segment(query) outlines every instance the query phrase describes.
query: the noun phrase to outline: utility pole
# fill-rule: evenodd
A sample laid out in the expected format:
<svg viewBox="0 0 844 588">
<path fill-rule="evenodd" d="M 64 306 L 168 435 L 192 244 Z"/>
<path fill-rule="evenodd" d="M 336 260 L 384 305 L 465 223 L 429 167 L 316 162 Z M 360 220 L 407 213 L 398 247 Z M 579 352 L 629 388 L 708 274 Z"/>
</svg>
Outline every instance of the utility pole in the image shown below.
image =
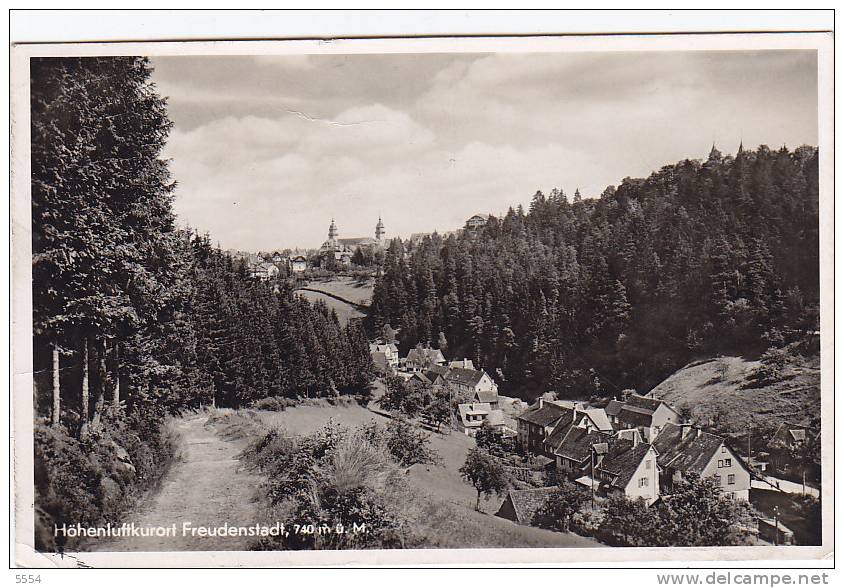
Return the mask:
<svg viewBox="0 0 844 588">
<path fill-rule="evenodd" d="M 774 541 L 776 547 L 778 545 L 779 527 L 778 523 L 779 517 L 779 510 L 777 506 L 775 506 L 773 510 L 774 510 L 775 518 L 775 526 Z"/>
<path fill-rule="evenodd" d="M 748 465 L 750 464 L 751 456 L 751 430 L 750 426 L 748 426 L 747 437 L 747 455 Z"/>
<path fill-rule="evenodd" d="M 594 512 L 595 506 L 595 491 L 594 487 L 595 467 L 595 450 L 594 446 L 590 446 L 590 451 L 591 473 L 590 479 L 591 501 L 591 507 Z"/>
</svg>

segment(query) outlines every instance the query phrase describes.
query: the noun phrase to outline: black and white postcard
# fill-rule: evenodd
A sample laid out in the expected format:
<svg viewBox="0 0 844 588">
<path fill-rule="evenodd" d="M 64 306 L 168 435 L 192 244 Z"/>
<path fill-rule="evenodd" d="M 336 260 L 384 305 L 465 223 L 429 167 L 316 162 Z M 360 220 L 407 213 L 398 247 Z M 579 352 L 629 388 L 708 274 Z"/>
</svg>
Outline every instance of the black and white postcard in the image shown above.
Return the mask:
<svg viewBox="0 0 844 588">
<path fill-rule="evenodd" d="M 21 566 L 184 566 L 579 562 L 820 559 L 832 553 L 832 36 L 789 34 L 361 39 L 357 40 L 20 45 L 13 48 L 13 346 L 17 561 Z"/>
</svg>

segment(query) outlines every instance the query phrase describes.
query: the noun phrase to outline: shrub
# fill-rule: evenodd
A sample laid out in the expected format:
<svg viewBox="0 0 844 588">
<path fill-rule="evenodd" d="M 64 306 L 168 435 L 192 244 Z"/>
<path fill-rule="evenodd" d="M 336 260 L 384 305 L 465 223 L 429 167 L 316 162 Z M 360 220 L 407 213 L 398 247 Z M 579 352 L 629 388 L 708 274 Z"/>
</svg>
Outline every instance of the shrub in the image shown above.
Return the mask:
<svg viewBox="0 0 844 588">
<path fill-rule="evenodd" d="M 414 535 L 411 512 L 406 507 L 411 498 L 405 477 L 384 447 L 371 441 L 380 439 L 380 432 L 364 427 L 353 433 L 330 422 L 321 431 L 304 437 L 289 437 L 278 431 L 272 430 L 258 440 L 249 450 L 254 463 L 266 474 L 270 501 L 276 518 L 287 521 L 290 531 L 288 536 L 263 539 L 254 546 L 259 549 L 339 549 L 404 547 Z"/>
<path fill-rule="evenodd" d="M 589 499 L 589 494 L 583 489 L 572 484 L 562 484 L 559 489 L 549 494 L 544 503 L 534 514 L 532 524 L 539 527 L 555 531 L 568 531 L 573 517 Z"/>
<path fill-rule="evenodd" d="M 154 485 L 167 468 L 176 448 L 176 434 L 163 418 L 151 416 L 144 422 L 137 416 L 127 416 L 119 409 L 108 407 L 103 412 L 101 426 L 91 425 L 79 439 L 63 427 L 52 428 L 44 421 L 37 421 L 34 427 L 35 497 L 35 546 L 38 551 L 61 551 L 75 544 L 74 540 L 55 535 L 54 526 L 63 524 L 97 526 L 107 522 L 116 522 L 145 490 Z"/>
</svg>

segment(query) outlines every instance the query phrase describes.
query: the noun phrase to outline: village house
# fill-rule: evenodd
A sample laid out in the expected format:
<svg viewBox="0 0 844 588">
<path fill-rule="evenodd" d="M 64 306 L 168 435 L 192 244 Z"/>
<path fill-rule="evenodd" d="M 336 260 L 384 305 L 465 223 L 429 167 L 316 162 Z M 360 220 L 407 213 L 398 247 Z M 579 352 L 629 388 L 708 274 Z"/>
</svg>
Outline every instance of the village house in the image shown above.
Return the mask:
<svg viewBox="0 0 844 588">
<path fill-rule="evenodd" d="M 670 493 L 673 482 L 681 481 L 687 474 L 695 474 L 702 478 L 712 478 L 727 496 L 748 501 L 751 484 L 751 472 L 743 461 L 729 446 L 723 437 L 710 433 L 688 424 L 667 423 L 653 442 L 659 456 L 659 462 L 664 472 L 663 481 L 663 492 Z"/>
<path fill-rule="evenodd" d="M 387 344 L 383 343 L 376 343 L 370 343 L 370 354 L 379 353 L 383 353 L 387 363 L 390 367 L 396 369 L 399 365 L 399 354 L 397 346 L 392 343 Z"/>
<path fill-rule="evenodd" d="M 777 429 L 768 442 L 765 453 L 773 471 L 782 474 L 802 474 L 798 457 L 802 446 L 813 442 L 820 433 L 812 431 L 807 427 L 790 423 L 782 423 Z M 811 466 L 812 477 L 817 476 L 817 468 Z"/>
<path fill-rule="evenodd" d="M 290 258 L 290 267 L 292 273 L 304 273 L 307 269 L 307 258 L 301 255 L 297 255 Z"/>
<path fill-rule="evenodd" d="M 624 405 L 623 402 L 616 399 L 611 399 L 607 405 L 604 410 L 610 422 L 616 429 L 620 428 L 618 418 L 619 413 Z"/>
<path fill-rule="evenodd" d="M 486 224 L 488 219 L 480 214 L 476 214 L 471 217 L 466 221 L 465 225 L 465 229 L 470 235 L 474 236 L 484 228 Z"/>
<path fill-rule="evenodd" d="M 632 393 L 624 402 L 617 413 L 615 427 L 619 429 L 635 429 L 641 433 L 644 441 L 651 442 L 657 437 L 664 426 L 669 423 L 677 424 L 682 420 L 678 412 L 671 407 L 664 401 Z"/>
<path fill-rule="evenodd" d="M 278 267 L 270 263 L 263 262 L 250 263 L 248 269 L 250 277 L 257 278 L 263 280 L 268 280 L 277 277 L 279 273 Z"/>
<path fill-rule="evenodd" d="M 550 456 L 557 456 L 556 451 L 568 432 L 574 427 L 587 433 L 598 432 L 611 435 L 614 431 L 603 409 L 587 408 L 581 408 L 581 404 L 564 401 L 553 401 L 553 403 L 566 409 L 566 411 L 547 436 L 544 442 L 544 454 Z M 557 459 L 559 468 L 562 464 Z"/>
<path fill-rule="evenodd" d="M 786 423 L 782 423 L 771 437 L 769 444 L 770 447 L 782 447 L 792 451 L 798 449 L 800 445 L 806 442 L 810 434 L 807 427 Z"/>
<path fill-rule="evenodd" d="M 650 506 L 660 497 L 660 468 L 658 462 L 659 453 L 652 445 L 641 441 L 634 435 L 632 439 L 615 437 L 605 444 L 597 444 L 593 446 L 595 466 L 595 482 L 599 484 L 599 491 L 608 496 L 623 495 L 632 500 L 643 499 Z M 592 481 L 581 478 L 577 481 L 585 485 L 592 485 Z"/>
<path fill-rule="evenodd" d="M 547 437 L 562 418 L 567 415 L 569 411 L 559 405 L 540 399 L 517 417 L 517 425 L 518 443 L 523 452 L 539 454 L 544 454 L 544 443 Z"/>
<path fill-rule="evenodd" d="M 462 403 L 458 405 L 458 412 L 462 429 L 465 435 L 473 437 L 477 434 L 477 430 L 485 423 L 489 426 L 502 429 L 505 427 L 503 411 L 492 409 L 489 403 Z"/>
<path fill-rule="evenodd" d="M 433 387 L 440 387 L 446 384 L 445 377 L 449 371 L 447 367 L 439 365 L 434 365 L 421 372 Z M 498 408 L 496 406 L 492 408 Z"/>
<path fill-rule="evenodd" d="M 494 410 L 499 408 L 498 387 L 492 378 L 483 370 L 478 370 L 462 368 L 451 368 L 444 376 L 446 383 L 450 385 L 458 392 L 467 392 L 472 394 L 474 399 L 480 402 L 489 402 Z"/>
<path fill-rule="evenodd" d="M 423 347 L 415 347 L 409 351 L 404 363 L 405 370 L 413 372 L 423 370 L 435 365 L 446 365 L 446 360 L 440 349 L 425 348 Z"/>
</svg>

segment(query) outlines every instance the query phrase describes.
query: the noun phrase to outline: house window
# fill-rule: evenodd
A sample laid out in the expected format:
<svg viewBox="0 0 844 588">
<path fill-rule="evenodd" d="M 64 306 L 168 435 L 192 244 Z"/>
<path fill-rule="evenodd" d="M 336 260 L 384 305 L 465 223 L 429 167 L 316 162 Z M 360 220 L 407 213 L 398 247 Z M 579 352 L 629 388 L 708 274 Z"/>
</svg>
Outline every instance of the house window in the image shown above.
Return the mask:
<svg viewBox="0 0 844 588">
<path fill-rule="evenodd" d="M 721 479 L 720 475 L 715 475 L 714 477 L 714 481 L 717 486 L 720 486 L 721 484 Z"/>
<path fill-rule="evenodd" d="M 728 485 L 732 485 L 735 484 L 735 474 L 729 474 L 728 477 Z"/>
<path fill-rule="evenodd" d="M 648 485 L 648 478 L 646 477 L 642 477 L 644 478 L 640 478 L 639 483 L 639 487 L 647 487 Z"/>
<path fill-rule="evenodd" d="M 645 468 L 648 470 L 652 469 L 652 461 L 650 460 L 646 460 L 645 463 Z"/>
<path fill-rule="evenodd" d="M 726 453 L 726 448 L 727 447 L 723 446 L 721 448 L 721 453 Z"/>
<path fill-rule="evenodd" d="M 731 467 L 731 458 L 728 458 L 724 460 L 725 464 L 725 467 Z"/>
<path fill-rule="evenodd" d="M 719 468 L 723 468 L 724 466 L 724 460 L 719 460 L 718 462 L 718 466 Z"/>
</svg>

